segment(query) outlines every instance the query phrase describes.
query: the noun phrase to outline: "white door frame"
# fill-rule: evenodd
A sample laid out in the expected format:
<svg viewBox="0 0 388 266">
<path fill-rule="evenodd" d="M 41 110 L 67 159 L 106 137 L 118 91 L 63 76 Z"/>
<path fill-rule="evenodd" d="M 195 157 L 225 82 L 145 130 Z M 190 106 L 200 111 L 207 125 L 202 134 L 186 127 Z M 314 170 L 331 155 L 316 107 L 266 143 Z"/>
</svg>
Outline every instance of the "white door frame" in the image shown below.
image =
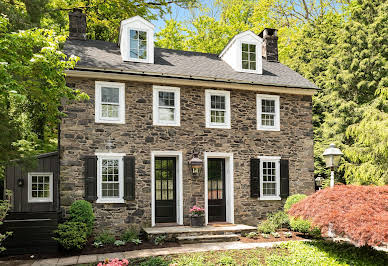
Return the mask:
<svg viewBox="0 0 388 266">
<path fill-rule="evenodd" d="M 181 151 L 151 151 L 151 208 L 152 210 L 151 225 L 155 227 L 155 173 L 154 169 L 155 163 L 155 157 L 173 157 L 177 158 L 176 163 L 176 220 L 177 224 L 183 225 L 183 173 L 183 157 Z"/>
<path fill-rule="evenodd" d="M 205 172 L 204 176 L 205 192 L 204 191 L 205 205 L 205 224 L 208 224 L 208 172 L 207 170 L 208 158 L 225 158 L 225 186 L 226 208 L 226 222 L 234 223 L 234 182 L 233 171 L 234 173 L 233 166 L 233 153 L 206 152 L 204 154 L 204 168 Z"/>
</svg>

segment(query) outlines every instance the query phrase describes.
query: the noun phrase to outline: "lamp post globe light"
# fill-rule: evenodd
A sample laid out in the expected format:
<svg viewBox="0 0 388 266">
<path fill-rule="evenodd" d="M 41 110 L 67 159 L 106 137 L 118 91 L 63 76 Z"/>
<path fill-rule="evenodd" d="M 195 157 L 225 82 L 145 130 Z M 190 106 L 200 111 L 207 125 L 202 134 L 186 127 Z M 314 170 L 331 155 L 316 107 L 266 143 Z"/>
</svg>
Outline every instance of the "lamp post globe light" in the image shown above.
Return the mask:
<svg viewBox="0 0 388 266">
<path fill-rule="evenodd" d="M 343 154 L 340 149 L 339 150 L 333 142 L 332 144 L 330 144 L 328 148 L 324 151 L 323 156 L 325 160 L 326 166 L 327 167 L 331 169 L 331 176 L 330 183 L 330 187 L 334 187 L 334 169 L 338 167 L 340 159 Z"/>
</svg>

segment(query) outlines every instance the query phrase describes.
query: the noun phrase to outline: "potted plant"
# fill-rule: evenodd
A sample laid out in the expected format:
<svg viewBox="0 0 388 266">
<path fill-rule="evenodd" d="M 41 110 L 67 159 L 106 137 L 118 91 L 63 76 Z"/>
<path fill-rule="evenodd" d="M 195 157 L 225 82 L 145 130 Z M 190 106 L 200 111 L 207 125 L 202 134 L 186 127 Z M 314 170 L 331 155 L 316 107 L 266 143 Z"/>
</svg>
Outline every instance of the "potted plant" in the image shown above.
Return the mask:
<svg viewBox="0 0 388 266">
<path fill-rule="evenodd" d="M 205 212 L 204 208 L 199 207 L 195 205 L 190 209 L 191 221 L 191 226 L 194 227 L 200 227 L 204 226 L 205 218 L 204 216 Z"/>
</svg>

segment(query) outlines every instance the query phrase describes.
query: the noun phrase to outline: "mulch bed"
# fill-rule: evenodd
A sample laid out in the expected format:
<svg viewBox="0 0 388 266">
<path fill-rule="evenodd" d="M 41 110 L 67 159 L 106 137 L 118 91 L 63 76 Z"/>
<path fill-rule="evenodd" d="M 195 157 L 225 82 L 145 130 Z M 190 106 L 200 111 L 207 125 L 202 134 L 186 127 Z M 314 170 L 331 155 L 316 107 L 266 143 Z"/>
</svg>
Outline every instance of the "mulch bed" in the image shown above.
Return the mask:
<svg viewBox="0 0 388 266">
<path fill-rule="evenodd" d="M 277 231 L 279 233 L 280 237 L 276 238 L 270 234 L 268 238 L 264 238 L 261 234 L 259 234 L 255 237 L 254 238 L 240 237 L 240 241 L 244 243 L 251 243 L 270 242 L 290 241 L 292 240 L 301 240 L 312 239 L 308 236 L 306 236 L 302 234 L 294 232 L 292 232 L 292 237 L 286 237 L 284 236 L 284 232 L 289 232 L 289 230 L 285 229 L 281 229 Z"/>
</svg>

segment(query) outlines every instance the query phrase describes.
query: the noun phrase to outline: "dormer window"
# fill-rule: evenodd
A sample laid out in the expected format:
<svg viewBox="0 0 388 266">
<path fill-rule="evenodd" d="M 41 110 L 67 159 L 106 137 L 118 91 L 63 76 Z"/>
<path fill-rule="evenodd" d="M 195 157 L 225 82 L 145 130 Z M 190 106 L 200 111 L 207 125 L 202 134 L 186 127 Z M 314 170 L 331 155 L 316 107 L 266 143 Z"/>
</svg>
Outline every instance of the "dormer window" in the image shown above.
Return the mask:
<svg viewBox="0 0 388 266">
<path fill-rule="evenodd" d="M 146 59 L 147 57 L 147 32 L 143 31 L 135 30 L 130 30 L 130 58 L 137 59 Z"/>
<path fill-rule="evenodd" d="M 257 45 L 253 44 L 242 43 L 242 69 L 247 70 L 256 70 L 256 46 Z"/>
<path fill-rule="evenodd" d="M 123 61 L 129 61 L 143 63 L 154 63 L 154 43 L 153 39 L 154 31 L 154 25 L 139 16 L 136 16 L 125 20 L 121 22 L 120 35 L 120 49 Z"/>
</svg>

